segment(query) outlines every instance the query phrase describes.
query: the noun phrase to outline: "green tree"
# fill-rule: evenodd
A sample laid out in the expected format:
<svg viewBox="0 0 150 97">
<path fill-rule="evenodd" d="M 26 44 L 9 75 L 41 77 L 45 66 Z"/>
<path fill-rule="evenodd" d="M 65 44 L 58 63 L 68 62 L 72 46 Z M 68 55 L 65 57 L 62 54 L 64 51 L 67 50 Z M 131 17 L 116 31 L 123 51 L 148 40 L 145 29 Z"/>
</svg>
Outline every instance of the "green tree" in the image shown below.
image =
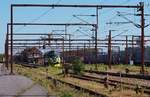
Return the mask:
<svg viewBox="0 0 150 97">
<path fill-rule="evenodd" d="M 74 58 L 76 59 L 72 62 L 72 67 L 73 73 L 78 74 L 82 74 L 84 70 L 84 68 L 85 68 L 83 63 L 80 58 L 76 57 L 78 58 Z"/>
</svg>

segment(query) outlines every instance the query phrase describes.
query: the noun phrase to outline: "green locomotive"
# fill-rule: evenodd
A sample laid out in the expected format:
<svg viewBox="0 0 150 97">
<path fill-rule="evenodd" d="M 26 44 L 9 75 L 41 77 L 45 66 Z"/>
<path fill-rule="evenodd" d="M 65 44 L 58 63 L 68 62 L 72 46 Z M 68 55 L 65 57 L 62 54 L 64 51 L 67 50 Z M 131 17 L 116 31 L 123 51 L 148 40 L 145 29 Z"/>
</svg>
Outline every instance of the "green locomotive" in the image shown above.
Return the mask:
<svg viewBox="0 0 150 97">
<path fill-rule="evenodd" d="M 49 51 L 44 54 L 44 64 L 48 66 L 50 65 L 53 66 L 59 67 L 61 62 L 60 56 L 54 51 L 52 50 L 53 51 Z"/>
</svg>

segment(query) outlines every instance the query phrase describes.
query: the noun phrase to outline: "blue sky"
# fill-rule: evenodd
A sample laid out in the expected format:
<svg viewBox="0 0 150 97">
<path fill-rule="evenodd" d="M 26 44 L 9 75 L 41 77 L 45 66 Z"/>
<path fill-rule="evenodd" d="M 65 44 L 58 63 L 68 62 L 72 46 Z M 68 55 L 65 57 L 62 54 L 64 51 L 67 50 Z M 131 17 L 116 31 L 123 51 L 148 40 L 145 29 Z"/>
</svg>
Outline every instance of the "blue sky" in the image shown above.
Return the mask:
<svg viewBox="0 0 150 97">
<path fill-rule="evenodd" d="M 20 4 L 24 3 L 35 4 L 53 4 L 57 3 L 62 4 L 119 4 L 123 5 L 123 4 L 127 5 L 128 4 L 132 5 L 136 5 L 141 1 L 145 2 L 145 13 L 150 13 L 150 5 L 149 0 L 0 0 L 0 47 L 0 53 L 3 53 L 4 51 L 4 43 L 6 32 L 6 28 L 7 24 L 10 20 L 10 5 L 13 4 Z M 43 9 L 37 8 L 30 8 L 32 9 L 26 8 L 17 9 L 15 10 L 14 17 L 14 21 L 17 22 L 33 22 L 31 21 L 37 22 L 58 23 L 77 22 L 82 22 L 71 16 L 74 14 L 95 14 L 95 10 L 93 9 L 68 9 L 56 8 L 52 9 L 48 8 L 41 8 Z M 107 25 L 106 23 L 111 21 L 114 22 L 118 21 L 122 21 L 126 22 L 126 20 L 125 20 L 120 17 L 116 16 L 117 13 L 116 12 L 118 11 L 130 13 L 136 13 L 136 9 L 103 9 L 99 10 L 99 28 L 98 37 L 101 38 L 106 38 L 104 37 L 108 34 L 108 30 L 113 29 L 118 31 L 118 33 L 123 31 L 125 30 L 129 30 L 123 34 L 129 34 L 140 35 L 139 31 L 141 31 L 131 24 L 123 25 Z M 57 28 L 53 27 L 27 27 L 22 27 L 18 26 L 20 27 L 16 27 L 13 29 L 17 32 L 49 32 L 55 29 L 63 29 L 60 27 Z M 139 17 L 130 16 L 126 16 L 130 19 L 136 23 L 139 23 Z M 95 18 L 91 17 L 82 17 L 82 18 L 91 23 L 93 23 L 95 22 Z M 71 32 L 75 32 L 76 30 L 77 29 L 73 27 L 69 27 L 69 31 Z M 149 35 L 149 31 L 148 33 L 150 27 L 147 27 L 145 30 L 145 35 Z M 150 22 L 150 15 L 149 17 L 145 17 L 146 21 L 146 25 L 147 24 Z M 113 31 L 113 35 L 116 35 L 117 33 Z M 45 15 L 41 16 L 41 14 L 44 14 L 42 13 L 46 13 Z M 37 19 L 40 15 L 41 17 L 39 19 Z M 76 34 L 80 34 L 78 33 L 76 32 Z"/>
</svg>

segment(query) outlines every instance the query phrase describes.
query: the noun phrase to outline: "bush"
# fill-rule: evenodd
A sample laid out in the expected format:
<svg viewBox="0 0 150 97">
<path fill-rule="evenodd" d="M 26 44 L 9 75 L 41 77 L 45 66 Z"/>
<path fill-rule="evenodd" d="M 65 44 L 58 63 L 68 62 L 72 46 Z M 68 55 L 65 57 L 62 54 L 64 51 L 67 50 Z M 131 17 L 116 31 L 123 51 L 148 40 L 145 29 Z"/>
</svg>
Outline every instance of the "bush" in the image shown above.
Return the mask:
<svg viewBox="0 0 150 97">
<path fill-rule="evenodd" d="M 125 70 L 126 74 L 129 74 L 130 71 L 127 67 Z"/>
<path fill-rule="evenodd" d="M 66 74 L 63 76 L 66 76 L 69 72 L 69 71 L 72 67 L 72 65 L 68 63 L 64 63 L 66 64 L 63 64 L 63 74 Z"/>
<path fill-rule="evenodd" d="M 76 58 L 72 63 L 72 67 L 73 73 L 78 74 L 82 74 L 84 70 L 84 65 L 80 59 L 81 58 Z"/>
</svg>

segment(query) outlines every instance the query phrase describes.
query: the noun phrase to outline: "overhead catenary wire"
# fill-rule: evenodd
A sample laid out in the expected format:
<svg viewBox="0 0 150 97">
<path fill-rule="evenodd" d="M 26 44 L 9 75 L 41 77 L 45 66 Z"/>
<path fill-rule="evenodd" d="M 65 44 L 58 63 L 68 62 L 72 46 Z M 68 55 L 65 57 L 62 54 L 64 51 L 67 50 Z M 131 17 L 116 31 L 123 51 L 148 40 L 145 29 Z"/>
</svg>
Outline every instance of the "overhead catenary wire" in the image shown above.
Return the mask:
<svg viewBox="0 0 150 97">
<path fill-rule="evenodd" d="M 110 13 L 110 12 L 115 10 L 113 9 L 106 9 L 108 10 L 104 12 L 106 13 L 102 13 L 105 14 Z M 120 3 L 119 4 L 119 5 L 128 3 L 130 0 L 125 0 L 124 2 Z"/>
<path fill-rule="evenodd" d="M 39 20 L 47 14 L 50 12 L 48 11 L 50 11 L 55 8 L 50 8 L 52 9 L 49 9 L 44 12 L 39 16 L 30 21 L 29 23 L 32 22 L 32 23 L 38 21 Z M 17 32 L 23 29 L 26 25 L 23 26 L 15 30 L 15 32 Z M 58 0 L 55 4 L 59 4 L 61 1 L 62 0 Z"/>
<path fill-rule="evenodd" d="M 118 36 L 119 36 L 129 30 L 124 30 L 124 31 L 114 36 L 111 37 L 114 38 Z"/>
<path fill-rule="evenodd" d="M 90 37 L 91 39 L 91 35 L 85 33 L 79 29 L 77 29 L 76 32 L 79 32 L 86 36 Z"/>
<path fill-rule="evenodd" d="M 83 19 L 82 19 L 75 15 L 72 16 L 76 18 L 79 20 L 88 24 L 90 23 L 88 22 Z"/>
</svg>

